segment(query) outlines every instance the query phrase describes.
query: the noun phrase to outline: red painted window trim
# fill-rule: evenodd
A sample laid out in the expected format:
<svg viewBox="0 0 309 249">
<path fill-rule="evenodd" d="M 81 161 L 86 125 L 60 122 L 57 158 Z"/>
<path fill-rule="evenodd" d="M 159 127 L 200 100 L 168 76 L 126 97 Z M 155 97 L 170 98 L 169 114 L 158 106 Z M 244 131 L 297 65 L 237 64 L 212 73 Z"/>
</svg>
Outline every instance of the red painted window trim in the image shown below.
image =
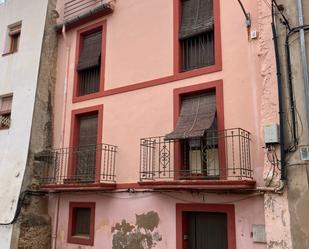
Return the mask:
<svg viewBox="0 0 309 249">
<path fill-rule="evenodd" d="M 100 85 L 100 91 L 96 93 L 78 97 L 76 93 L 77 89 L 76 88 L 77 85 L 76 80 L 76 69 L 75 71 L 74 90 L 73 99 L 73 103 L 101 97 L 124 93 L 141 89 L 169 83 L 180 80 L 193 77 L 211 73 L 217 72 L 222 70 L 222 53 L 221 42 L 220 7 L 220 0 L 214 0 L 214 19 L 215 41 L 215 64 L 211 66 L 206 67 L 185 72 L 179 72 L 179 35 L 180 13 L 180 0 L 173 0 L 173 71 L 172 75 L 167 76 L 145 81 L 132 84 L 128 84 L 124 86 L 105 90 L 104 87 L 104 81 L 103 83 L 102 90 Z M 102 75 L 104 76 L 105 65 L 106 39 L 106 20 L 101 22 L 103 26 L 103 33 L 104 37 L 102 37 L 103 44 L 102 45 L 102 59 L 103 71 Z M 78 31 L 78 39 L 79 39 L 81 33 L 85 31 L 90 30 L 95 27 L 90 26 Z M 77 41 L 76 58 L 76 64 L 78 59 L 78 54 L 80 47 L 80 40 Z"/>
<path fill-rule="evenodd" d="M 215 90 L 216 96 L 217 118 L 217 122 L 218 130 L 220 131 L 224 130 L 224 114 L 223 91 L 223 82 L 224 81 L 220 80 L 188 86 L 174 89 L 174 99 L 173 118 L 174 128 L 176 127 L 177 121 L 180 114 L 181 104 L 181 99 L 183 96 L 196 94 L 209 91 Z M 225 180 L 226 176 L 225 147 L 225 142 L 224 138 L 218 140 L 219 146 L 219 154 L 220 176 L 220 180 Z M 176 172 L 180 172 L 181 166 L 180 144 L 176 143 L 175 146 L 175 168 Z"/>
<path fill-rule="evenodd" d="M 74 76 L 73 91 L 73 103 L 87 100 L 99 97 L 104 93 L 105 72 L 106 50 L 106 28 L 107 30 L 106 20 L 99 22 L 88 26 L 77 31 L 77 39 L 76 44 L 75 61 Z M 102 34 L 101 55 L 101 61 L 99 91 L 95 93 L 88 94 L 83 96 L 78 96 L 78 74 L 77 67 L 81 50 L 82 42 L 82 36 L 98 30 L 102 30 Z"/>
<path fill-rule="evenodd" d="M 227 217 L 228 244 L 228 249 L 236 249 L 236 243 L 235 220 L 235 210 L 234 205 L 224 204 L 226 205 L 218 204 L 176 204 L 176 249 L 184 249 L 182 234 L 183 234 L 183 212 L 207 212 L 226 213 Z"/>
<path fill-rule="evenodd" d="M 95 203 L 93 202 L 70 202 L 69 205 L 69 212 L 68 231 L 68 235 L 67 242 L 70 243 L 84 245 L 88 245 L 93 246 L 94 242 L 94 238 L 95 218 Z M 89 238 L 83 238 L 74 236 L 73 233 L 74 229 L 73 226 L 75 222 L 76 217 L 74 217 L 73 212 L 74 214 L 73 209 L 75 209 L 76 208 L 90 208 L 90 231 Z"/>
<path fill-rule="evenodd" d="M 103 105 L 98 105 L 94 106 L 78 109 L 72 111 L 71 118 L 71 125 L 70 142 L 70 146 L 71 148 L 78 145 L 78 141 L 79 119 L 79 117 L 96 113 L 98 114 L 97 140 L 97 144 L 101 144 L 102 143 L 103 121 Z M 99 151 L 96 156 L 96 182 L 100 182 L 99 181 L 101 166 L 101 154 Z M 69 161 L 68 174 L 69 176 L 74 175 L 75 170 L 73 160 L 73 158 L 70 154 Z"/>
<path fill-rule="evenodd" d="M 174 75 L 179 74 L 186 78 L 189 77 L 216 72 L 222 70 L 222 62 L 221 41 L 220 18 L 220 0 L 214 0 L 214 36 L 215 42 L 214 40 L 215 56 L 215 64 L 210 66 L 192 70 L 184 72 L 180 72 L 180 54 L 179 31 L 180 27 L 181 9 L 181 0 L 174 0 L 174 59 Z"/>
</svg>

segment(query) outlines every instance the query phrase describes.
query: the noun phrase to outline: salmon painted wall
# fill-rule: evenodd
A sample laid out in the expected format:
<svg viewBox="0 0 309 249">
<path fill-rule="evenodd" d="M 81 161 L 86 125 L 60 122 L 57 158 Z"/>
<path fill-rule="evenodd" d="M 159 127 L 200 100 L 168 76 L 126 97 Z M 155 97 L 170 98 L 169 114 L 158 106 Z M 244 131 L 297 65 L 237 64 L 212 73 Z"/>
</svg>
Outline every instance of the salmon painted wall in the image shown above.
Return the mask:
<svg viewBox="0 0 309 249">
<path fill-rule="evenodd" d="M 63 211 L 59 213 L 59 218 L 57 238 L 57 248 L 66 249 L 86 249 L 90 248 L 111 249 L 112 247 L 113 234 L 111 228 L 123 220 L 131 224 L 135 224 L 135 216 L 152 211 L 156 212 L 159 217 L 158 227 L 154 230 L 161 236 L 162 240 L 157 242 L 156 249 L 169 249 L 176 248 L 176 203 L 217 203 L 231 204 L 235 206 L 235 220 L 237 248 L 244 249 L 250 248 L 255 249 L 262 249 L 266 248 L 264 244 L 252 243 L 251 230 L 252 224 L 264 224 L 263 213 L 261 216 L 261 210 L 263 210 L 263 198 L 255 195 L 247 197 L 234 195 L 230 195 L 222 200 L 222 195 L 208 194 L 184 194 L 180 191 L 178 194 L 162 193 L 135 193 L 129 194 L 125 193 L 111 194 L 106 193 L 94 194 L 85 194 L 71 195 L 61 194 L 59 209 Z M 72 244 L 67 243 L 68 218 L 69 214 L 69 202 L 73 202 L 77 200 L 85 202 L 96 202 L 95 214 L 96 212 L 94 246 L 88 246 Z M 52 202 L 55 197 L 51 197 Z M 248 206 L 253 207 L 248 210 Z"/>
<path fill-rule="evenodd" d="M 173 129 L 173 89 L 186 86 L 223 79 L 225 128 L 231 128 L 240 127 L 252 132 L 252 157 L 257 181 L 262 184 L 261 180 L 263 169 L 263 153 L 259 127 L 261 111 L 261 99 L 263 88 L 263 82 L 259 54 L 260 38 L 255 40 L 249 40 L 242 13 L 238 4 L 233 1 L 220 1 L 221 19 L 221 34 L 223 71 L 180 80 L 158 86 L 103 97 L 76 103 L 72 103 L 76 40 L 77 29 L 69 30 L 66 34 L 66 41 L 59 35 L 58 61 L 54 123 L 54 147 L 60 147 L 62 139 L 62 114 L 64 106 L 64 89 L 66 61 L 66 48 L 70 47 L 70 53 L 68 85 L 67 113 L 65 122 L 64 145 L 69 146 L 71 110 L 104 103 L 103 124 L 103 142 L 118 145 L 116 172 L 118 182 L 136 182 L 138 178 L 139 152 L 139 138 L 164 135 Z M 159 0 L 150 0 L 146 3 L 140 0 L 117 0 L 114 13 L 104 18 L 107 22 L 105 85 L 105 90 L 115 89 L 121 86 L 125 86 L 172 75 L 173 71 L 173 1 Z M 260 30 L 257 2 L 244 1 L 253 18 L 253 29 Z M 275 83 L 271 98 L 277 100 Z M 86 27 L 101 20 L 99 19 L 78 28 Z M 277 113 L 273 113 L 273 119 L 277 120 Z M 60 0 L 58 6 L 64 3 Z M 123 167 L 130 170 L 123 171 Z"/>
<path fill-rule="evenodd" d="M 258 39 L 249 40 L 243 14 L 237 2 L 220 0 L 220 10 L 222 57 L 222 71 L 174 81 L 165 84 L 74 103 L 72 102 L 77 30 L 103 20 L 107 20 L 105 83 L 105 91 L 173 75 L 173 0 L 116 0 L 114 13 L 86 24 L 78 28 L 67 31 L 65 40 L 59 33 L 57 76 L 54 117 L 54 148 L 62 147 L 62 138 L 65 147 L 69 147 L 70 135 L 71 111 L 80 108 L 103 104 L 103 142 L 119 146 L 116 161 L 116 183 L 136 183 L 139 179 L 140 138 L 165 135 L 173 129 L 173 89 L 223 79 L 224 124 L 225 128 L 242 128 L 252 133 L 251 152 L 254 177 L 258 186 L 264 186 L 263 173 L 265 161 L 264 157 L 262 124 L 278 122 L 277 89 L 269 18 L 270 10 L 264 1 L 243 0 L 243 2 L 252 17 L 252 30 L 258 31 Z M 57 248 L 92 248 L 90 247 L 67 244 L 68 209 L 69 201 L 96 201 L 96 231 L 94 248 L 110 249 L 112 241 L 111 226 L 123 219 L 134 223 L 135 215 L 153 210 L 159 213 L 160 219 L 159 231 L 163 239 L 155 248 L 170 249 L 175 248 L 176 239 L 175 230 L 176 203 L 185 201 L 197 203 L 235 203 L 237 248 L 242 249 L 250 248 L 259 249 L 266 248 L 265 244 L 253 243 L 251 236 L 252 224 L 265 224 L 263 197 L 244 196 L 204 194 L 204 198 L 199 195 L 173 192 L 171 195 L 147 193 L 143 194 L 63 194 L 60 200 L 59 225 L 57 233 Z M 68 96 L 66 103 L 64 101 L 64 87 L 66 71 L 66 51 L 69 51 Z M 54 213 L 55 198 L 51 197 L 49 209 L 52 217 Z M 58 10 L 61 11 L 64 0 L 58 2 Z M 66 115 L 63 123 L 63 111 L 66 105 Z M 64 124 L 64 138 L 61 132 Z"/>
</svg>

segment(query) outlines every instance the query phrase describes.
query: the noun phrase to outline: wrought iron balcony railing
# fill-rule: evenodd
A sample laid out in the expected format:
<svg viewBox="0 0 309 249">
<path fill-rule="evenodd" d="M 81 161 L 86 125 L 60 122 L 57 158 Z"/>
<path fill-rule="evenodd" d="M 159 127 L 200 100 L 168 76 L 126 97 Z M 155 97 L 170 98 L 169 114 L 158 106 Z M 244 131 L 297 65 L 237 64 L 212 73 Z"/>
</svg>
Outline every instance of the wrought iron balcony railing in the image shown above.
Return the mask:
<svg viewBox="0 0 309 249">
<path fill-rule="evenodd" d="M 117 147 L 109 144 L 99 144 L 97 145 L 91 145 L 85 146 L 64 148 L 47 151 L 40 155 L 40 160 L 42 164 L 40 175 L 40 181 L 42 185 L 50 184 L 52 185 L 57 184 L 71 184 L 100 183 L 111 183 L 115 182 L 115 163 Z"/>
<path fill-rule="evenodd" d="M 204 137 L 200 138 L 183 140 L 166 140 L 165 137 L 154 137 L 141 139 L 140 148 L 140 181 L 171 180 L 251 180 L 253 177 L 251 166 L 250 145 L 250 133 L 240 128 L 235 129 L 229 129 L 221 131 L 207 131 Z"/>
<path fill-rule="evenodd" d="M 64 5 L 64 20 L 68 20 L 82 14 L 99 6 L 107 3 L 109 1 L 105 0 L 67 0 Z"/>
</svg>

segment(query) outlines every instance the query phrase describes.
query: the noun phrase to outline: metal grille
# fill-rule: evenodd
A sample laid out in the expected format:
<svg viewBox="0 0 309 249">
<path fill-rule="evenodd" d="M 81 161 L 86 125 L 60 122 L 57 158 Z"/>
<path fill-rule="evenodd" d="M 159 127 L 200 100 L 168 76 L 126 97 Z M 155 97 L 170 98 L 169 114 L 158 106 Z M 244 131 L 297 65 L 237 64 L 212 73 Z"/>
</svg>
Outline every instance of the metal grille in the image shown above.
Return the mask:
<svg viewBox="0 0 309 249">
<path fill-rule="evenodd" d="M 78 88 L 79 96 L 81 96 L 96 92 L 100 91 L 99 90 L 100 76 L 100 67 L 98 66 L 99 67 L 94 67 L 92 68 L 83 70 L 78 72 L 79 78 L 79 84 Z"/>
<path fill-rule="evenodd" d="M 9 114 L 5 115 L 0 115 L 0 129 L 6 128 L 10 127 L 11 119 L 11 115 Z"/>
<path fill-rule="evenodd" d="M 209 66 L 214 64 L 214 31 L 209 31 L 180 41 L 181 45 L 182 67 L 182 71 L 186 71 L 203 67 Z"/>
<path fill-rule="evenodd" d="M 215 131 L 207 132 L 205 137 L 201 138 L 186 140 L 166 140 L 164 136 L 159 137 L 143 138 L 140 144 L 140 180 L 171 179 L 203 179 L 207 180 L 218 179 L 238 180 L 245 179 L 252 179 L 252 175 L 250 149 L 250 133 L 240 128 L 230 129 L 220 131 Z"/>
<path fill-rule="evenodd" d="M 99 144 L 97 145 L 91 145 L 58 149 L 48 151 L 41 156 L 40 157 L 40 161 L 42 161 L 42 165 L 40 175 L 40 180 L 41 184 L 59 184 L 82 183 L 88 183 L 99 182 L 97 183 L 111 182 L 115 182 L 115 165 L 117 146 L 106 144 Z M 77 164 L 83 163 L 82 171 L 78 169 Z M 92 162 L 96 160 L 96 164 Z M 97 171 L 99 167 L 101 171 Z"/>
</svg>

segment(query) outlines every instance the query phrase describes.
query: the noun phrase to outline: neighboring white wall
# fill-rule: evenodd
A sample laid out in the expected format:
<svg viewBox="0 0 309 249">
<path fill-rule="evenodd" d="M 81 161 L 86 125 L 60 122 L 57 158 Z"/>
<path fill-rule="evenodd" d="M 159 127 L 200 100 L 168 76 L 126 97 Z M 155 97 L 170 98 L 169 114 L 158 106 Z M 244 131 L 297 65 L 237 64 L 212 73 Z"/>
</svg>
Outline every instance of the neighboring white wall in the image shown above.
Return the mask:
<svg viewBox="0 0 309 249">
<path fill-rule="evenodd" d="M 0 223 L 10 222 L 14 216 L 26 165 L 32 121 L 34 102 L 38 75 L 40 58 L 48 0 L 7 0 L 4 4 L 0 4 L 0 55 L 4 52 L 7 30 L 7 26 L 18 21 L 22 21 L 22 28 L 18 52 L 7 56 L 0 56 L 0 96 L 9 93 L 13 93 L 12 120 L 10 129 L 6 130 L 0 130 Z M 0 226 L 0 249 L 10 248 L 11 232 L 11 226 Z"/>
</svg>

